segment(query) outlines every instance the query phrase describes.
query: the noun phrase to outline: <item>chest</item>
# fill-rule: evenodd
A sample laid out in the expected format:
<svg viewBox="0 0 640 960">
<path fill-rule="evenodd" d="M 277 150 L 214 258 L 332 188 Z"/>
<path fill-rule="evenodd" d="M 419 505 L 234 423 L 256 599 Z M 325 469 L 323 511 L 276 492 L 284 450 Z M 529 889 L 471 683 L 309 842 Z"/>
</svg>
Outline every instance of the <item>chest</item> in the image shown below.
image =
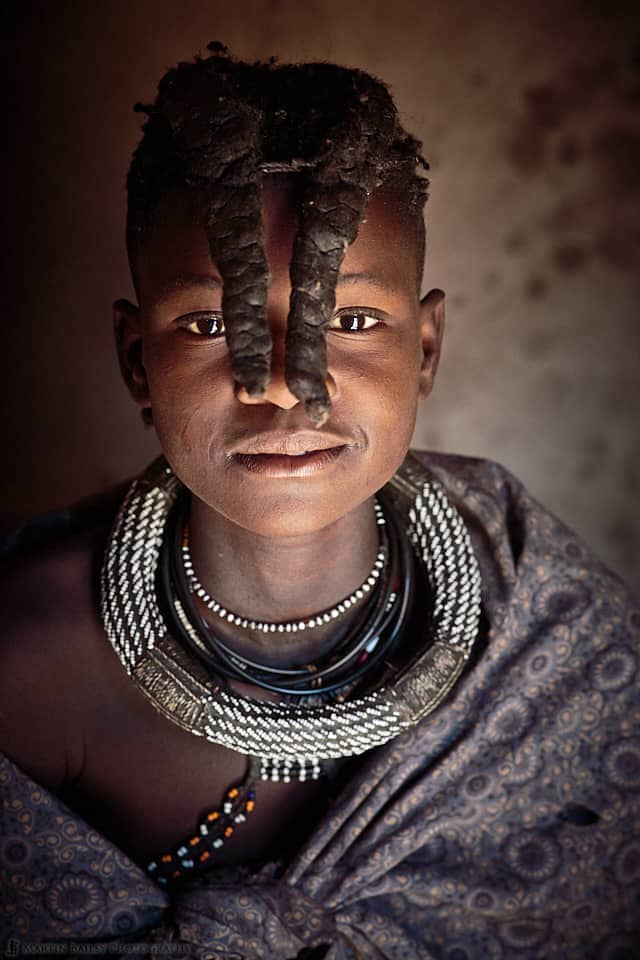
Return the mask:
<svg viewBox="0 0 640 960">
<path fill-rule="evenodd" d="M 142 866 L 176 850 L 196 834 L 211 814 L 223 815 L 227 791 L 244 780 L 248 769 L 248 758 L 189 733 L 160 715 L 124 674 L 116 682 L 116 689 L 93 710 L 87 726 L 85 761 L 79 778 L 67 788 L 66 801 Z M 251 810 L 211 852 L 219 865 L 282 858 L 297 848 L 326 812 L 329 802 L 329 786 L 325 779 L 315 781 L 284 783 L 258 780 Z"/>
</svg>

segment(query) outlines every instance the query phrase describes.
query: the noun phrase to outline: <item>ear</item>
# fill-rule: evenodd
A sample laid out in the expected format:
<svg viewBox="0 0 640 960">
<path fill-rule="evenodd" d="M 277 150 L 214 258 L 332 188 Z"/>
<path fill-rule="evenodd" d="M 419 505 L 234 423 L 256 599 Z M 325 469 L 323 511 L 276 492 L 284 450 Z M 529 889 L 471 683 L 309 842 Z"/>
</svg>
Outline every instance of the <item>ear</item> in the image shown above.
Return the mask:
<svg viewBox="0 0 640 960">
<path fill-rule="evenodd" d="M 134 401 L 144 408 L 150 406 L 146 372 L 143 364 L 142 351 L 142 335 L 139 308 L 122 298 L 113 304 L 113 325 L 120 368 L 125 382 Z"/>
<path fill-rule="evenodd" d="M 420 324 L 423 356 L 420 377 L 419 396 L 424 397 L 429 395 L 433 386 L 435 375 L 439 360 L 444 329 L 444 305 L 445 295 L 441 290 L 433 289 L 420 301 Z"/>
</svg>

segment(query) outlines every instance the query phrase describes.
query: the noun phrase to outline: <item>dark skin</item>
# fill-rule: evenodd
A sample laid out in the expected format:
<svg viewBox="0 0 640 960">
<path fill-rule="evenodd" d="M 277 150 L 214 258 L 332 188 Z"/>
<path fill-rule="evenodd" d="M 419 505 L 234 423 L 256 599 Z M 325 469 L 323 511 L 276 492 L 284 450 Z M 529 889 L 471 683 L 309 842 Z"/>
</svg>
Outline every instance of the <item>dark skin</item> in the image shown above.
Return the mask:
<svg viewBox="0 0 640 960">
<path fill-rule="evenodd" d="M 221 295 L 203 232 L 190 224 L 178 196 L 168 201 L 139 249 L 139 307 L 118 300 L 115 310 L 116 334 L 124 377 L 137 404 L 151 407 L 161 444 L 176 473 L 193 492 L 191 519 L 192 551 L 198 576 L 211 593 L 233 610 L 273 621 L 297 618 L 335 604 L 365 579 L 378 547 L 372 495 L 389 480 L 407 453 L 419 399 L 431 390 L 442 337 L 443 295 L 434 290 L 419 302 L 416 255 L 388 196 L 375 194 L 359 234 L 345 256 L 328 345 L 331 419 L 315 432 L 283 378 L 284 339 L 289 293 L 289 263 L 296 213 L 286 181 L 266 184 L 264 213 L 271 280 L 268 314 L 274 341 L 271 381 L 263 398 L 251 398 L 233 382 L 224 337 L 216 335 Z M 27 556 L 7 570 L 0 599 L 5 634 L 0 649 L 0 746 L 33 778 L 62 795 L 141 864 L 173 846 L 193 830 L 197 817 L 218 805 L 227 786 L 244 775 L 247 758 L 184 732 L 157 713 L 126 676 L 103 631 L 99 615 L 98 576 L 108 528 L 108 523 Z M 324 800 L 322 783 L 261 784 L 256 812 L 217 854 L 217 862 L 245 862 L 281 853 L 284 835 L 295 846 L 320 814 Z M 333 639 L 328 630 L 270 638 L 226 632 L 237 648 L 284 665 L 317 656 Z M 312 447 L 312 457 L 292 456 Z"/>
</svg>

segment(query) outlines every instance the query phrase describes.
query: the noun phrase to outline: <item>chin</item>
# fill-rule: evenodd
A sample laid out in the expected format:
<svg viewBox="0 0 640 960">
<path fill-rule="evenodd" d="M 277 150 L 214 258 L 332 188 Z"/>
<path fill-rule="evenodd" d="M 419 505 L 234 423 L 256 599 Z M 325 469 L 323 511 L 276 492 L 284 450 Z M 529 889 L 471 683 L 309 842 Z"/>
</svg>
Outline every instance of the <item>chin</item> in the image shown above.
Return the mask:
<svg viewBox="0 0 640 960">
<path fill-rule="evenodd" d="M 238 510 L 222 511 L 229 520 L 246 530 L 266 538 L 286 538 L 303 536 L 314 533 L 334 523 L 353 509 L 353 504 L 341 509 L 337 504 L 333 510 L 326 502 L 309 502 L 298 497 L 285 495 L 277 498 L 276 502 L 271 498 L 265 498 L 253 508 Z"/>
</svg>

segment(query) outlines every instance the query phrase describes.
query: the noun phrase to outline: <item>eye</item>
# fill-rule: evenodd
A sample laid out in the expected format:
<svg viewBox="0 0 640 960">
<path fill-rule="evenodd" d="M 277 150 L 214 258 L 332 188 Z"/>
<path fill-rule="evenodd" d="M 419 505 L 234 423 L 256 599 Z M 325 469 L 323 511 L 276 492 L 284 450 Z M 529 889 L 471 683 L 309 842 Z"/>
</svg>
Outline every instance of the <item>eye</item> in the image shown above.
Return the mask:
<svg viewBox="0 0 640 960">
<path fill-rule="evenodd" d="M 350 308 L 339 313 L 334 316 L 329 325 L 330 329 L 353 333 L 365 331 L 373 328 L 383 322 L 381 318 L 368 309 Z"/>
<path fill-rule="evenodd" d="M 177 322 L 184 329 L 195 335 L 212 338 L 223 336 L 225 328 L 222 316 L 218 313 L 203 312 L 189 315 L 178 318 Z"/>
</svg>

